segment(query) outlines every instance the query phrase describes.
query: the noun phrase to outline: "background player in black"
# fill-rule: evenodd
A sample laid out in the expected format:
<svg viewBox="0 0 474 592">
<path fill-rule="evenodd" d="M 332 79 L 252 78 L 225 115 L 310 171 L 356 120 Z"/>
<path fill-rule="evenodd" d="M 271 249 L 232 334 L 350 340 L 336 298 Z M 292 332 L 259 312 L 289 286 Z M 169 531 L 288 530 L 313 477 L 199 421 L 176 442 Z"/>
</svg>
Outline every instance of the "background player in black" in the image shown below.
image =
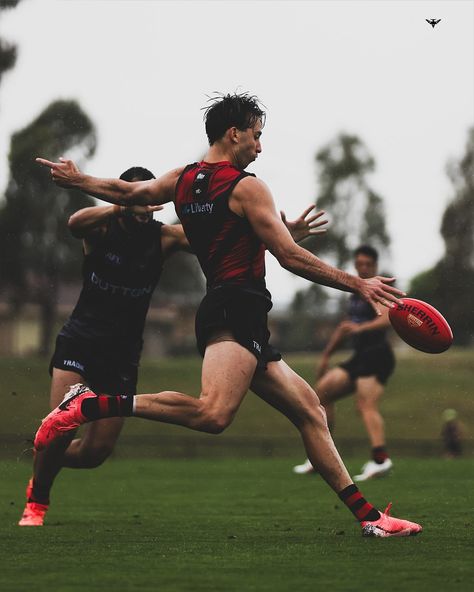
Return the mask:
<svg viewBox="0 0 474 592">
<path fill-rule="evenodd" d="M 354 477 L 354 481 L 364 481 L 373 477 L 386 475 L 392 467 L 392 462 L 387 453 L 384 423 L 379 407 L 380 399 L 384 391 L 384 387 L 395 366 L 395 360 L 391 347 L 386 338 L 386 331 L 390 324 L 387 308 L 378 317 L 371 307 L 356 295 L 352 294 L 349 301 L 348 318 L 337 326 L 324 351 L 321 358 L 316 388 L 326 412 L 330 430 L 335 426 L 335 401 L 354 392 L 357 408 L 361 416 L 368 434 L 372 449 L 372 459 L 363 466 L 361 474 Z M 377 272 L 378 252 L 372 247 L 364 244 L 354 251 L 354 265 L 360 278 L 369 278 L 375 276 Z M 329 361 L 332 354 L 347 337 L 351 337 L 355 354 L 347 361 L 329 370 Z M 315 471 L 308 459 L 304 464 L 293 467 L 294 472 L 300 474 L 310 473 Z"/>
<path fill-rule="evenodd" d="M 189 244 L 180 224 L 164 225 L 152 219 L 152 211 L 162 210 L 162 206 L 134 206 L 127 208 L 118 205 L 85 208 L 72 215 L 68 224 L 73 236 L 83 240 L 83 287 L 78 301 L 71 315 L 59 333 L 50 367 L 52 379 L 50 397 L 51 409 L 58 405 L 72 384 L 87 383 L 96 393 L 133 395 L 136 391 L 144 325 L 152 294 L 159 280 L 164 261 L 177 250 L 189 250 Z M 19 522 L 20 526 L 41 526 L 49 504 L 49 495 L 55 478 L 62 468 L 93 468 L 101 465 L 112 452 L 123 426 L 124 417 L 110 417 L 87 425 L 81 438 L 73 439 L 73 431 L 44 450 L 36 453 L 34 463 L 34 474 L 27 487 L 27 502 L 23 516 Z M 310 206 L 295 221 L 287 221 L 283 211 L 281 216 L 295 241 L 300 241 L 310 235 L 325 232 L 321 227 L 328 221 L 321 219 L 324 212 L 314 212 L 314 206 Z M 122 173 L 120 180 L 135 182 L 155 178 L 151 172 L 141 167 L 134 167 Z"/>
<path fill-rule="evenodd" d="M 259 354 L 267 343 L 261 342 L 259 351 L 251 350 L 243 338 L 234 332 L 235 322 L 226 313 L 226 305 L 232 302 L 232 286 L 230 281 L 225 287 L 228 291 L 224 301 L 216 304 L 222 313 L 219 327 L 207 336 L 202 371 L 200 398 L 172 391 L 126 397 L 115 397 L 113 405 L 83 386 L 71 390 L 62 403 L 44 419 L 35 437 L 35 446 L 41 450 L 65 431 L 98 418 L 128 415 L 182 425 L 192 429 L 218 434 L 230 424 L 249 388 L 268 403 L 287 416 L 299 431 L 308 455 L 329 485 L 359 521 L 364 535 L 381 537 L 394 536 L 407 536 L 421 532 L 421 525 L 390 516 L 388 510 L 382 514 L 366 500 L 352 481 L 339 455 L 328 429 L 325 412 L 314 390 L 281 359 L 265 360 Z M 311 281 L 358 294 L 378 311 L 378 305 L 394 306 L 402 292 L 390 285 L 395 279 L 378 277 L 364 279 L 348 274 L 327 264 L 309 252 L 295 244 L 277 212 L 272 195 L 266 184 L 252 176 L 244 176 L 225 195 L 228 206 L 228 220 L 239 218 L 247 225 L 247 244 L 254 244 L 256 238 L 269 249 L 283 267 Z M 255 98 L 244 93 L 218 97 L 206 113 L 206 129 L 210 146 L 201 165 L 215 167 L 222 163 L 243 171 L 261 152 L 261 137 L 265 115 Z M 57 163 L 39 157 L 38 162 L 49 167 L 53 181 L 64 187 L 74 187 L 112 203 L 152 205 L 176 201 L 178 215 L 212 216 L 211 202 L 199 203 L 199 208 L 178 210 L 178 184 L 188 167 L 181 166 L 152 181 L 132 184 L 115 179 L 102 179 L 83 174 L 71 160 L 62 159 Z M 262 270 L 260 247 L 248 261 L 255 270 Z M 263 310 L 259 318 L 254 315 L 256 323 L 265 324 L 266 316 Z M 180 196 L 180 205 L 184 206 L 191 196 L 187 194 Z M 239 288 L 236 288 L 233 306 L 239 307 Z M 234 268 L 244 268 L 244 260 L 233 263 Z M 195 240 L 201 242 L 196 220 Z M 213 294 L 222 287 L 213 286 Z M 216 188 L 208 187 L 209 195 Z"/>
</svg>

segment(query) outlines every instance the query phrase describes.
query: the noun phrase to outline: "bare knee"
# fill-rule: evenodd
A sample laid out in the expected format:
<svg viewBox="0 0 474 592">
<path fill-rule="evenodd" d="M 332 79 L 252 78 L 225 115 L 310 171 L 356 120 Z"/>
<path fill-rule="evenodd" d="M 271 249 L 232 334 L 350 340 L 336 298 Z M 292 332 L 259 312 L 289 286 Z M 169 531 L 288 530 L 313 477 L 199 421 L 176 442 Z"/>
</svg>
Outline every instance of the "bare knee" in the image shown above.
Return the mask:
<svg viewBox="0 0 474 592">
<path fill-rule="evenodd" d="M 324 406 L 320 403 L 313 408 L 308 416 L 308 420 L 311 424 L 320 429 L 328 429 L 327 415 Z"/>
<path fill-rule="evenodd" d="M 196 424 L 194 427 L 207 433 L 217 435 L 222 433 L 232 422 L 234 415 L 234 413 L 226 409 L 221 409 L 217 407 L 207 404 L 205 399 L 202 399 L 202 404 Z"/>
<path fill-rule="evenodd" d="M 220 434 L 231 424 L 233 417 L 228 414 L 217 412 L 210 411 L 204 415 L 202 419 L 202 430 L 210 434 L 216 435 Z"/>
<path fill-rule="evenodd" d="M 378 412 L 377 404 L 372 401 L 362 397 L 356 398 L 356 408 L 359 414 L 363 415 L 367 413 Z"/>
<path fill-rule="evenodd" d="M 297 427 L 301 427 L 309 424 L 316 428 L 327 429 L 327 418 L 325 408 L 317 395 L 312 389 L 308 389 L 300 399 L 300 403 L 295 411 L 293 420 Z"/>
</svg>

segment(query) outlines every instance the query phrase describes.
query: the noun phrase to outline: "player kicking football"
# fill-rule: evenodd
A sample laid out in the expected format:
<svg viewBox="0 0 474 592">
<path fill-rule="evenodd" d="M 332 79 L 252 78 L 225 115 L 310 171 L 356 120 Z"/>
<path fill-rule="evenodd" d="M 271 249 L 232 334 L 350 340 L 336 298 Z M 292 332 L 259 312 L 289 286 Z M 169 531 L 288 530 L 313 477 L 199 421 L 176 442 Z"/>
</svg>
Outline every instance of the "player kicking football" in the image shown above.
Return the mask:
<svg viewBox="0 0 474 592">
<path fill-rule="evenodd" d="M 63 187 L 75 188 L 115 204 L 158 205 L 173 201 L 191 247 L 197 256 L 207 280 L 207 292 L 196 315 L 196 333 L 198 348 L 203 356 L 201 394 L 198 398 L 172 391 L 132 396 L 101 397 L 82 385 L 71 389 L 62 403 L 45 418 L 36 435 L 35 448 L 43 449 L 60 436 L 84 423 L 107 417 L 134 416 L 181 425 L 197 430 L 215 434 L 221 433 L 232 421 L 248 388 L 289 418 L 300 432 L 309 459 L 361 524 L 363 535 L 382 537 L 415 535 L 423 530 L 420 525 L 382 513 L 366 500 L 351 479 L 336 449 L 327 425 L 325 412 L 314 390 L 283 361 L 280 354 L 269 343 L 267 314 L 272 305 L 270 295 L 265 286 L 265 248 L 269 249 L 283 267 L 308 280 L 342 290 L 357 293 L 378 311 L 378 304 L 389 306 L 404 294 L 390 285 L 394 278 L 376 277 L 365 279 L 348 274 L 327 264 L 296 244 L 278 214 L 268 186 L 244 170 L 261 152 L 261 136 L 265 115 L 255 98 L 244 93 L 217 98 L 206 112 L 206 130 L 210 147 L 203 161 L 176 169 L 155 180 L 132 184 L 116 179 L 99 179 L 81 173 L 72 161 L 63 159 L 57 163 L 42 159 L 37 161 L 50 168 L 53 180 Z"/>
<path fill-rule="evenodd" d="M 85 208 L 75 213 L 68 222 L 71 233 L 83 242 L 84 257 L 83 268 L 83 287 L 78 301 L 72 313 L 59 333 L 50 365 L 51 382 L 50 399 L 51 408 L 55 408 L 62 400 L 66 391 L 76 383 L 84 383 L 101 395 L 135 394 L 142 348 L 145 320 L 153 292 L 159 281 L 163 266 L 172 254 L 179 250 L 189 251 L 189 244 L 180 224 L 166 225 L 152 219 L 152 212 L 163 206 L 135 206 L 128 208 L 107 205 Z M 42 526 L 50 506 L 50 495 L 55 480 L 62 468 L 88 469 L 100 466 L 112 454 L 124 423 L 124 417 L 110 417 L 87 425 L 82 437 L 73 439 L 76 431 L 70 431 L 34 456 L 33 475 L 27 486 L 26 504 L 18 526 Z M 294 240 L 299 241 L 310 235 L 325 232 L 319 228 L 327 223 L 311 205 L 297 220 L 285 222 Z M 141 167 L 132 167 L 123 173 L 120 178 L 132 182 L 153 179 L 155 175 Z"/>
</svg>

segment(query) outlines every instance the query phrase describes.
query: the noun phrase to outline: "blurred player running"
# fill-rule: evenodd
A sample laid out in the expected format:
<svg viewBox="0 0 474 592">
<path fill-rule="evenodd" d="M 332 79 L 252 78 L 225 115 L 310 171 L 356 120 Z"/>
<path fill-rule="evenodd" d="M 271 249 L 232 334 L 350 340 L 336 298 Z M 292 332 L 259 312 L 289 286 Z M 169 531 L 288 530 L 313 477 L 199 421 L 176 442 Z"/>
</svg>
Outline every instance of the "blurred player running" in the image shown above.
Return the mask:
<svg viewBox="0 0 474 592">
<path fill-rule="evenodd" d="M 83 288 L 75 309 L 59 333 L 50 366 L 52 377 L 50 399 L 51 408 L 55 408 L 62 400 L 66 391 L 77 382 L 85 383 L 97 393 L 112 395 L 119 392 L 126 395 L 135 395 L 144 326 L 152 294 L 159 280 L 164 261 L 177 250 L 189 250 L 189 245 L 181 225 L 164 225 L 152 219 L 152 212 L 163 206 L 106 206 L 85 208 L 75 213 L 69 220 L 69 227 L 74 236 L 83 240 L 84 257 L 83 270 Z M 100 466 L 112 452 L 124 423 L 124 417 L 110 417 L 87 425 L 83 438 L 73 440 L 74 431 L 69 432 L 42 451 L 35 453 L 33 476 L 27 486 L 27 502 L 19 526 L 42 526 L 50 501 L 50 493 L 54 480 L 62 468 L 92 468 Z M 299 218 L 290 222 L 283 218 L 294 239 L 298 241 L 324 231 L 317 229 L 327 222 L 320 219 L 323 212 L 313 213 L 314 207 L 309 207 Z M 133 182 L 155 178 L 151 172 L 141 167 L 134 167 L 121 174 L 121 180 Z"/>
<path fill-rule="evenodd" d="M 61 401 L 65 392 L 75 383 L 84 382 L 97 392 L 109 395 L 119 392 L 131 395 L 136 393 L 137 375 L 142 345 L 142 335 L 146 316 L 153 291 L 160 278 L 163 262 L 174 250 L 189 247 L 181 225 L 164 225 L 152 219 L 153 211 L 161 208 L 149 206 L 107 206 L 85 208 L 72 215 L 68 224 L 73 236 L 83 239 L 84 260 L 83 265 L 83 288 L 75 308 L 58 335 L 50 366 L 51 379 L 50 408 L 55 408 Z M 100 466 L 111 453 L 123 426 L 124 418 L 114 417 L 88 424 L 82 438 L 73 440 L 74 431 L 69 432 L 42 451 L 35 452 L 33 476 L 27 486 L 27 502 L 19 526 L 41 526 L 49 506 L 50 491 L 57 475 L 63 467 L 90 468 Z M 120 178 L 132 182 L 155 178 L 151 172 L 141 167 L 134 167 L 123 173 Z"/>
<path fill-rule="evenodd" d="M 206 129 L 210 147 L 203 161 L 173 170 L 156 180 L 131 184 L 115 179 L 99 179 L 81 173 L 72 161 L 63 159 L 58 164 L 41 158 L 37 161 L 51 169 L 52 179 L 61 186 L 74 187 L 112 203 L 152 205 L 173 201 L 191 247 L 197 256 L 207 280 L 207 293 L 199 308 L 196 319 L 197 346 L 204 357 L 200 398 L 172 391 L 143 395 L 109 398 L 98 396 L 85 387 L 72 388 L 60 406 L 44 419 L 35 439 L 35 446 L 40 450 L 63 433 L 83 423 L 105 417 L 134 416 L 186 426 L 192 429 L 219 434 L 230 424 L 249 388 L 264 400 L 286 415 L 300 431 L 308 456 L 324 478 L 359 521 L 365 536 L 408 536 L 422 531 L 421 525 L 391 517 L 388 512 L 382 513 L 367 502 L 351 479 L 336 449 L 327 426 L 325 413 L 314 390 L 281 360 L 281 356 L 268 342 L 267 314 L 272 305 L 270 295 L 265 286 L 265 246 L 269 249 L 283 267 L 311 281 L 358 294 L 377 309 L 379 303 L 387 306 L 396 301 L 401 292 L 392 286 L 393 278 L 362 279 L 330 266 L 295 243 L 277 212 L 268 186 L 244 170 L 260 153 L 264 114 L 255 98 L 245 94 L 219 97 L 206 112 Z"/>
<path fill-rule="evenodd" d="M 355 476 L 354 481 L 364 481 L 371 478 L 386 475 L 392 467 L 392 462 L 387 453 L 384 425 L 384 421 L 379 409 L 379 401 L 384 391 L 384 387 L 395 366 L 395 360 L 391 347 L 386 338 L 386 329 L 390 326 L 387 309 L 378 317 L 370 305 L 356 294 L 352 294 L 349 301 L 348 320 L 342 322 L 333 333 L 322 355 L 319 371 L 319 379 L 316 388 L 326 412 L 329 428 L 333 430 L 335 419 L 334 404 L 336 400 L 355 392 L 357 406 L 362 418 L 372 446 L 372 458 L 363 466 L 361 474 Z M 354 264 L 359 277 L 364 278 L 374 277 L 377 272 L 378 253 L 372 246 L 362 245 L 354 251 Z M 353 339 L 354 355 L 347 361 L 328 371 L 330 356 L 349 335 Z M 293 470 L 298 474 L 315 472 L 309 458 L 302 465 L 295 466 Z"/>
</svg>

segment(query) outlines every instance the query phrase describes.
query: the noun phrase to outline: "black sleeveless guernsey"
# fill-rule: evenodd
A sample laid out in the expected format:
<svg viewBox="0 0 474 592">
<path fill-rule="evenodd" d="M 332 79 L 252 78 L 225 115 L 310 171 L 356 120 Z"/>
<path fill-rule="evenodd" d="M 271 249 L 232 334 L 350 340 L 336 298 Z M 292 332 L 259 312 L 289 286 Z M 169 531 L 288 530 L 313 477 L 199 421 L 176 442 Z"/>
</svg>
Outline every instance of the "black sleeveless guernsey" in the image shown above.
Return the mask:
<svg viewBox="0 0 474 592">
<path fill-rule="evenodd" d="M 179 178 L 175 193 L 175 208 L 191 247 L 197 256 L 206 279 L 208 290 L 221 286 L 230 285 L 265 292 L 265 246 L 254 232 L 248 220 L 231 211 L 228 204 L 229 196 L 238 182 L 247 176 L 255 176 L 237 168 L 226 161 L 214 163 L 202 162 L 188 165 Z"/>
<path fill-rule="evenodd" d="M 122 228 L 116 219 L 111 219 L 104 236 L 97 240 L 92 252 L 84 256 L 82 273 L 83 277 L 83 287 L 78 301 L 71 315 L 60 332 L 63 337 L 95 339 L 141 340 L 151 297 L 161 275 L 163 262 L 161 243 L 161 223 L 153 220 L 134 232 L 128 232 Z"/>
<path fill-rule="evenodd" d="M 351 294 L 349 300 L 349 305 L 348 314 L 350 321 L 357 323 L 361 323 L 373 320 L 377 316 L 372 306 L 356 294 Z M 366 331 L 352 335 L 353 346 L 356 351 L 360 351 L 370 347 L 382 345 L 388 345 L 386 334 L 387 332 L 385 328 L 373 331 Z"/>
</svg>

